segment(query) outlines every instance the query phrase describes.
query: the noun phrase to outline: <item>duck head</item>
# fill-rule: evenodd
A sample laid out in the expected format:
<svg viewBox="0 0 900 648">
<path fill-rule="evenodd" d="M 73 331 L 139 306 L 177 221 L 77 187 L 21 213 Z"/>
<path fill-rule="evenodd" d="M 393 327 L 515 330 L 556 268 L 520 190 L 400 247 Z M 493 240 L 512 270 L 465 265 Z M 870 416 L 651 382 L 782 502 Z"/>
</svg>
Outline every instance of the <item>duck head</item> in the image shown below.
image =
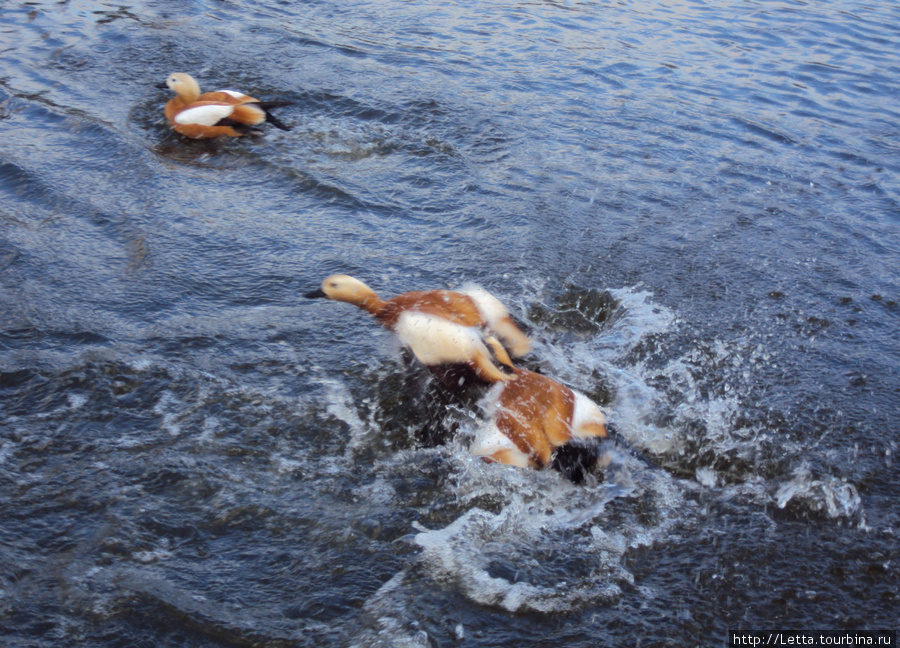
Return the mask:
<svg viewBox="0 0 900 648">
<path fill-rule="evenodd" d="M 159 89 L 169 88 L 188 103 L 195 101 L 200 95 L 200 88 L 198 83 L 189 74 L 176 72 L 169 75 L 164 83 L 156 85 Z"/>
<path fill-rule="evenodd" d="M 337 274 L 327 277 L 322 283 L 320 289 L 307 293 L 305 298 L 324 298 L 353 304 L 365 308 L 368 303 L 379 300 L 375 292 L 363 282 L 348 275 Z"/>
</svg>

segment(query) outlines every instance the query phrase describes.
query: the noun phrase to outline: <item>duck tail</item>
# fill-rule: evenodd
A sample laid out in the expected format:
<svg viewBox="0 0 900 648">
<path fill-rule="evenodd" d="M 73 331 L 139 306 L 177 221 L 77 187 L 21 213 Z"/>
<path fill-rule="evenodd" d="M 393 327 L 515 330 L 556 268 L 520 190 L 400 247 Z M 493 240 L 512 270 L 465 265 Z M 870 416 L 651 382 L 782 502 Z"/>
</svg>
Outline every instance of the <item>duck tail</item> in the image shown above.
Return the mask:
<svg viewBox="0 0 900 648">
<path fill-rule="evenodd" d="M 293 102 L 282 100 L 275 100 L 271 101 L 258 102 L 257 104 L 266 114 L 265 120 L 273 126 L 281 130 L 287 131 L 291 130 L 291 127 L 281 121 L 270 112 L 271 109 L 292 105 Z"/>
<path fill-rule="evenodd" d="M 261 101 L 256 103 L 263 109 L 267 111 L 271 109 L 294 105 L 294 102 L 285 100 L 271 100 L 269 101 Z"/>
<path fill-rule="evenodd" d="M 216 126 L 229 126 L 237 133 L 241 135 L 249 135 L 258 134 L 262 131 L 256 126 L 242 122 L 229 118 L 223 118 L 216 123 Z"/>
<path fill-rule="evenodd" d="M 287 125 L 276 118 L 272 113 L 266 112 L 266 122 L 279 129 L 285 131 L 290 131 L 292 127 Z"/>
<path fill-rule="evenodd" d="M 550 467 L 560 472 L 568 479 L 576 484 L 581 484 L 588 473 L 599 467 L 605 467 L 610 461 L 610 452 L 614 447 L 622 450 L 650 468 L 659 469 L 656 465 L 628 441 L 612 425 L 607 425 L 607 437 L 593 437 L 581 439 L 574 439 L 556 449 L 551 458 Z"/>
<path fill-rule="evenodd" d="M 576 439 L 556 448 L 550 460 L 550 467 L 558 471 L 575 484 L 583 483 L 586 475 L 596 467 L 603 453 L 605 439 L 593 438 L 585 439 Z"/>
</svg>

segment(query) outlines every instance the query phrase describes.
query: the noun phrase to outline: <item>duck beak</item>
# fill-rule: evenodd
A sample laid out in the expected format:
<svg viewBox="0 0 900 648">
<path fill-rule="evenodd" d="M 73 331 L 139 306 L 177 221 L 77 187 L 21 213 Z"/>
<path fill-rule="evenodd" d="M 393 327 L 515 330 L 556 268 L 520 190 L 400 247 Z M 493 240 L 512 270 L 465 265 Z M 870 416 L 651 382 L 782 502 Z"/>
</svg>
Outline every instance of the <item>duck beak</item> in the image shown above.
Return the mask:
<svg viewBox="0 0 900 648">
<path fill-rule="evenodd" d="M 328 296 L 320 289 L 307 293 L 303 296 L 310 299 L 319 298 L 324 298 Z"/>
<path fill-rule="evenodd" d="M 155 87 L 159 89 L 167 89 L 168 87 L 165 81 L 161 83 L 155 85 Z"/>
</svg>

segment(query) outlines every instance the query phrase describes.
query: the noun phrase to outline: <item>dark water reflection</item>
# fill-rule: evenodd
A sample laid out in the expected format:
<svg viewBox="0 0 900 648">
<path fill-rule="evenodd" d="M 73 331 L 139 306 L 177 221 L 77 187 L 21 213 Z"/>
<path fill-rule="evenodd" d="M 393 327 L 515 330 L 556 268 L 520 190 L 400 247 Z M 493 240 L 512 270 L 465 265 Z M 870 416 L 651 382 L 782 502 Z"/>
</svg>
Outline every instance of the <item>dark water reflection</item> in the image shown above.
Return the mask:
<svg viewBox="0 0 900 648">
<path fill-rule="evenodd" d="M 900 10 L 892 4 L 760 2 L 476 3 L 111 2 L 73 0 L 4 4 L 0 24 L 0 636 L 9 646 L 321 646 L 722 645 L 727 629 L 895 630 L 897 614 L 895 420 L 900 407 L 898 316 Z M 502 297 L 533 332 L 537 348 L 528 362 L 604 403 L 621 432 L 663 468 L 653 471 L 621 459 L 604 483 L 575 488 L 556 475 L 481 466 L 464 449 L 476 419 L 463 409 L 448 413 L 461 432 L 448 446 L 427 449 L 415 441 L 420 418 L 388 337 L 350 307 L 301 299 L 328 273 L 355 273 L 385 294 L 476 281 Z M 224 86 L 294 102 L 279 115 L 295 129 L 237 141 L 188 142 L 167 130 L 155 84 L 175 69 L 191 72 L 208 88 Z"/>
</svg>

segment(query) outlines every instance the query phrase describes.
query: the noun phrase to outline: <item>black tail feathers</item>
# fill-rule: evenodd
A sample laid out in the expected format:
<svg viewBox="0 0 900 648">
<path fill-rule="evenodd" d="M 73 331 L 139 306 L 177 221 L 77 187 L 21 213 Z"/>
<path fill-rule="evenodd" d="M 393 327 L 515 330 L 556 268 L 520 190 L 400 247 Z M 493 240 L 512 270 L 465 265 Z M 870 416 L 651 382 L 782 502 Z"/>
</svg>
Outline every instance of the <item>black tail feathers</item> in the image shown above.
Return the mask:
<svg viewBox="0 0 900 648">
<path fill-rule="evenodd" d="M 285 100 L 273 100 L 269 101 L 262 101 L 258 102 L 260 107 L 264 110 L 268 111 L 273 108 L 278 108 L 287 106 L 294 105 L 294 102 Z"/>
<path fill-rule="evenodd" d="M 269 111 L 272 109 L 292 105 L 293 102 L 282 100 L 275 100 L 271 101 L 258 102 L 259 107 L 266 113 L 266 122 L 281 130 L 288 131 L 293 127 L 291 127 L 282 122 Z"/>
<path fill-rule="evenodd" d="M 629 442 L 613 427 L 613 426 L 607 425 L 608 438 L 595 437 L 587 439 L 576 439 L 557 448 L 552 456 L 550 466 L 561 473 L 568 479 L 577 485 L 584 482 L 587 473 L 592 472 L 600 464 L 608 463 L 608 454 L 612 448 L 619 448 L 649 467 L 656 468 L 658 467 Z M 602 478 L 602 473 L 598 475 L 598 478 Z"/>
<path fill-rule="evenodd" d="M 599 460 L 602 440 L 598 439 L 574 440 L 557 448 L 551 458 L 550 466 L 561 473 L 568 479 L 576 484 L 582 484 L 586 475 L 596 466 Z"/>
<path fill-rule="evenodd" d="M 252 134 L 261 132 L 258 127 L 243 123 L 230 118 L 222 118 L 214 125 L 219 126 L 229 126 L 237 132 L 243 134 Z"/>
<path fill-rule="evenodd" d="M 278 119 L 272 114 L 266 111 L 266 122 L 279 129 L 285 131 L 290 131 L 292 127 L 285 124 Z"/>
</svg>

